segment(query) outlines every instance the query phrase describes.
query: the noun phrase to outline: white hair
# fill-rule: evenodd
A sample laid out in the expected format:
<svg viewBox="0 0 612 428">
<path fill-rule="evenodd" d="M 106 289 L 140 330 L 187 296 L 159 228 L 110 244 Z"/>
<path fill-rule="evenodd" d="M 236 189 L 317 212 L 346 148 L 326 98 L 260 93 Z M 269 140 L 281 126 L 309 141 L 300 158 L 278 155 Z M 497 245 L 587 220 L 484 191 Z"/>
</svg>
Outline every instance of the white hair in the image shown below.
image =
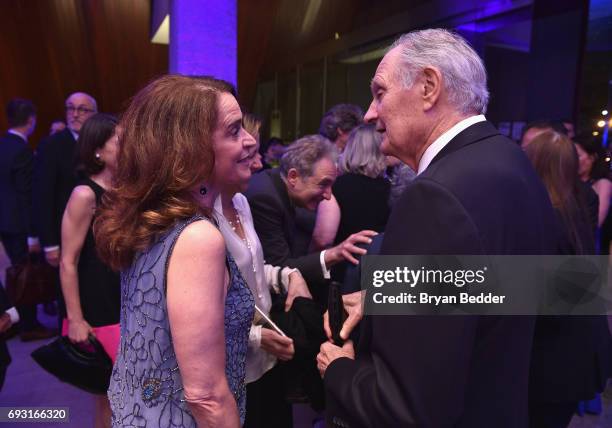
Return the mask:
<svg viewBox="0 0 612 428">
<path fill-rule="evenodd" d="M 67 97 L 66 102 L 67 102 L 74 96 L 82 96 L 86 98 L 91 104 L 93 109 L 97 112 L 98 110 L 97 102 L 95 98 L 88 94 L 83 92 L 76 92 L 71 94 Z"/>
<path fill-rule="evenodd" d="M 399 47 L 402 67 L 398 75 L 404 86 L 409 88 L 413 85 L 416 75 L 427 67 L 434 67 L 441 72 L 444 86 L 448 93 L 449 101 L 460 111 L 465 114 L 482 114 L 486 112 L 489 98 L 486 71 L 481 59 L 473 49 L 461 36 L 444 29 L 429 29 L 406 33 L 394 42 L 390 49 Z"/>
</svg>

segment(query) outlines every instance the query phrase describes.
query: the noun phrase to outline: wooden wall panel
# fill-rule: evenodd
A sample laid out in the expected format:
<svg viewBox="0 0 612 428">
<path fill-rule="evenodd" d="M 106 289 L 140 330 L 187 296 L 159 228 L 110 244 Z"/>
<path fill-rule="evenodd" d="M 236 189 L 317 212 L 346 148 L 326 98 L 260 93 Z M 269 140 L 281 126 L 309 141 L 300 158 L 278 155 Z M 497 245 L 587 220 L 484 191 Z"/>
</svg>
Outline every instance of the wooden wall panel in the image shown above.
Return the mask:
<svg viewBox="0 0 612 428">
<path fill-rule="evenodd" d="M 149 42 L 150 0 L 12 0 L 0 2 L 0 129 L 6 130 L 5 105 L 11 97 L 30 98 L 38 107 L 38 126 L 31 140 L 34 146 L 47 133 L 51 120 L 64 117 L 64 103 L 66 96 L 72 92 L 80 90 L 90 93 L 97 99 L 100 111 L 118 113 L 132 95 L 152 78 L 168 71 L 168 46 L 156 45 Z"/>
</svg>

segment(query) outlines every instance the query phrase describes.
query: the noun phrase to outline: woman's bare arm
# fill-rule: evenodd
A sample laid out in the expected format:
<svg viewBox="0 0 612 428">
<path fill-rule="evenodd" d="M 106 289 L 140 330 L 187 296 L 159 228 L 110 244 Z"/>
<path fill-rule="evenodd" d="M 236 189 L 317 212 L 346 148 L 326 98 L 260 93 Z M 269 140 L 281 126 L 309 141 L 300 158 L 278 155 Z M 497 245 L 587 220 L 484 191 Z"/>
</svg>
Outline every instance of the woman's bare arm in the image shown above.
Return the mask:
<svg viewBox="0 0 612 428">
<path fill-rule="evenodd" d="M 188 226 L 179 236 L 170 259 L 167 280 L 167 300 L 169 319 L 174 347 L 183 383 L 185 397 L 199 427 L 235 428 L 240 426 L 237 405 L 228 385 L 225 373 L 225 359 L 224 312 L 228 275 L 225 262 L 225 243 L 219 231 L 207 221 L 197 221 Z"/>
<path fill-rule="evenodd" d="M 89 333 L 93 334 L 91 326 L 85 321 L 82 311 L 80 300 L 78 276 L 78 262 L 87 233 L 92 221 L 95 207 L 95 194 L 89 186 L 76 186 L 70 197 L 62 221 L 61 238 L 60 276 L 62 291 L 66 306 L 67 316 L 69 323 L 69 337 L 71 341 L 78 343 L 87 341 Z"/>
</svg>

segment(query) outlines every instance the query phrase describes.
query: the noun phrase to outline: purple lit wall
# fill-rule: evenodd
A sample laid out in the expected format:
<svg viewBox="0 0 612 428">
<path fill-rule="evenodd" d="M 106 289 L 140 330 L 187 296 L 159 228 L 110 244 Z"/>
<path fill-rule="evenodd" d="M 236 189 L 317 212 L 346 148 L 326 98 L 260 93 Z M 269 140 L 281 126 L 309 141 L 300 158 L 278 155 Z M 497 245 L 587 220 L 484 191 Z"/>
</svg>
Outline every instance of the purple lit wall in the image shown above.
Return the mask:
<svg viewBox="0 0 612 428">
<path fill-rule="evenodd" d="M 172 0 L 170 10 L 170 45 L 169 64 L 170 72 L 186 75 L 209 75 L 226 80 L 236 85 L 237 81 L 237 0 Z"/>
</svg>

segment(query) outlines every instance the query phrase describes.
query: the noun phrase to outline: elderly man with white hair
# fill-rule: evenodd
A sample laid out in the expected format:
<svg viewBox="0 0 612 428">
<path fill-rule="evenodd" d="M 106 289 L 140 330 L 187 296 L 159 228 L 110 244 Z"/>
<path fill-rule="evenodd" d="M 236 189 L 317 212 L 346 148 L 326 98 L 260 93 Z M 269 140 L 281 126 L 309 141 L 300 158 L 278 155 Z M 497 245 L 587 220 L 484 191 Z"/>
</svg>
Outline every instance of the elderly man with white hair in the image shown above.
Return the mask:
<svg viewBox="0 0 612 428">
<path fill-rule="evenodd" d="M 489 101 L 483 62 L 463 38 L 446 30 L 431 29 L 408 33 L 398 39 L 379 64 L 371 84 L 373 100 L 365 117 L 383 134 L 382 152 L 399 158 L 419 174 L 400 197 L 388 221 L 381 250 L 384 255 L 553 254 L 552 226 L 554 215 L 544 187 L 519 147 L 496 130 L 483 116 Z M 335 426 L 366 427 L 405 427 L 520 428 L 528 426 L 527 400 L 529 361 L 534 321 L 527 317 L 481 316 L 372 316 L 363 319 L 359 351 L 356 356 L 350 340 L 341 348 L 329 342 L 322 345 L 317 361 L 326 386 L 328 401 L 328 420 Z M 345 303 L 350 315 L 340 334 L 346 338 L 360 316 L 360 294 L 345 295 Z"/>
</svg>

